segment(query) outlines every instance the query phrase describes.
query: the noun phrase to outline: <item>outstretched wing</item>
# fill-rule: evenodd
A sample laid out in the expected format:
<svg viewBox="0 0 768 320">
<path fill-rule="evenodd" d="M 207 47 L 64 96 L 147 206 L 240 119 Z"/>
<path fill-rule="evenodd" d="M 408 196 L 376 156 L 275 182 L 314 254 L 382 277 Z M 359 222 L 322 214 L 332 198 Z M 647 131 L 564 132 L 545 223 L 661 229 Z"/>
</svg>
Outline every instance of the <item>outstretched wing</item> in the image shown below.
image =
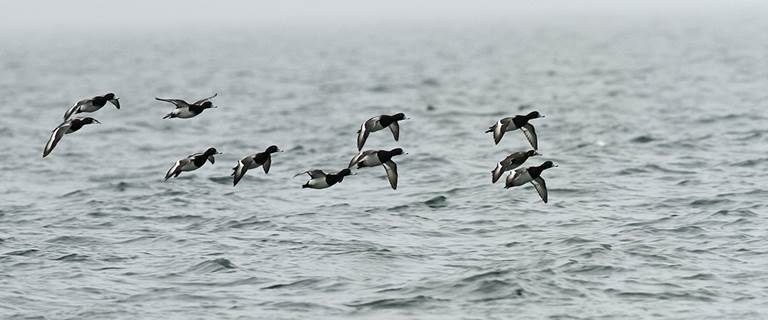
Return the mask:
<svg viewBox="0 0 768 320">
<path fill-rule="evenodd" d="M 357 144 L 358 150 L 362 149 L 367 139 L 370 132 L 367 127 L 368 120 L 366 122 L 362 124 L 360 130 L 358 131 Z"/>
<path fill-rule="evenodd" d="M 537 191 L 544 203 L 548 203 L 548 194 L 546 184 L 543 178 L 539 177 L 535 179 L 531 181 L 531 182 Z"/>
<path fill-rule="evenodd" d="M 217 95 L 217 93 L 215 93 L 215 94 L 209 97 L 205 98 L 199 100 L 194 102 L 193 105 L 198 105 L 203 103 L 211 99 L 216 97 Z"/>
<path fill-rule="evenodd" d="M 266 175 L 267 173 L 268 175 L 271 165 L 271 156 L 268 156 L 266 160 L 262 165 L 263 169 Z"/>
<path fill-rule="evenodd" d="M 178 175 L 176 174 L 181 171 L 181 167 L 188 161 L 190 161 L 187 159 L 181 159 L 183 160 L 178 160 L 167 172 L 165 176 L 165 180 L 167 180 L 174 175 Z"/>
<path fill-rule="evenodd" d="M 304 174 L 308 174 L 312 180 L 313 179 L 323 177 L 327 176 L 326 175 L 322 170 L 316 169 L 314 170 L 310 170 L 303 172 L 297 173 L 294 177 Z"/>
<path fill-rule="evenodd" d="M 54 129 L 44 149 L 43 158 L 50 154 L 56 146 L 66 132 L 70 127 L 71 123 L 65 123 Z"/>
<path fill-rule="evenodd" d="M 189 107 L 189 105 L 186 101 L 179 99 L 171 99 L 157 98 L 156 96 L 156 100 L 171 103 L 173 104 L 177 107 L 175 108 L 180 108 Z"/>
<path fill-rule="evenodd" d="M 113 99 L 108 101 L 113 104 L 116 108 L 117 110 L 118 108 L 119 111 L 120 107 L 119 99 L 117 98 Z"/>
<path fill-rule="evenodd" d="M 387 175 L 387 177 L 392 188 L 392 189 L 396 190 L 397 188 L 398 177 L 397 166 L 392 160 L 388 161 L 383 164 L 385 168 Z"/>
<path fill-rule="evenodd" d="M 89 99 L 84 99 L 79 101 L 74 104 L 66 111 L 64 115 L 64 119 L 65 121 L 69 119 L 73 114 L 77 113 L 77 112 L 81 106 L 93 100 Z"/>
<path fill-rule="evenodd" d="M 502 163 L 497 163 L 497 165 L 493 171 L 492 172 L 492 183 L 496 183 L 503 173 L 504 172 L 503 169 Z"/>
<path fill-rule="evenodd" d="M 240 181 L 247 171 L 249 166 L 243 162 L 248 160 L 245 159 L 250 159 L 249 157 L 238 162 L 238 164 L 233 174 L 234 178 L 233 182 L 233 186 L 237 186 L 235 185 Z"/>
<path fill-rule="evenodd" d="M 348 168 L 351 168 L 361 160 L 363 156 L 363 151 L 360 151 L 357 155 L 352 158 L 349 163 Z"/>
<path fill-rule="evenodd" d="M 395 141 L 399 141 L 399 131 L 400 131 L 398 122 L 395 121 L 390 124 L 389 127 L 393 135 Z"/>
<path fill-rule="evenodd" d="M 506 130 L 507 125 L 500 120 L 497 123 L 494 127 L 493 135 L 494 137 L 495 144 L 498 144 L 502 138 Z"/>
<path fill-rule="evenodd" d="M 535 128 L 529 123 L 525 125 L 521 128 L 521 129 L 532 146 L 534 150 L 538 150 L 537 137 L 535 130 Z"/>
</svg>

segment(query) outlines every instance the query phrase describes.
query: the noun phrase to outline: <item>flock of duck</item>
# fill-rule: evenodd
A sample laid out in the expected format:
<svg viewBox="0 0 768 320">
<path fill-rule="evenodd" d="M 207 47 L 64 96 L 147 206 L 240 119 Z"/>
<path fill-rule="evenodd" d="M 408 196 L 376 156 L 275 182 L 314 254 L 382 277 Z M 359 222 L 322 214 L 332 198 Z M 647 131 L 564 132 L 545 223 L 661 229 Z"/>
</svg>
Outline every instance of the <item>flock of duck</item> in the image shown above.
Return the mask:
<svg viewBox="0 0 768 320">
<path fill-rule="evenodd" d="M 362 150 L 370 134 L 388 128 L 391 132 L 395 141 L 399 141 L 400 126 L 398 122 L 408 119 L 402 112 L 392 115 L 383 115 L 372 117 L 363 123 L 357 133 L 357 146 L 358 154 L 353 157 L 346 168 L 334 173 L 328 173 L 318 169 L 307 170 L 296 175 L 308 174 L 309 179 L 301 188 L 325 189 L 343 181 L 344 177 L 355 174 L 351 169 L 383 166 L 392 189 L 397 189 L 398 178 L 397 165 L 393 160 L 395 156 L 406 154 L 400 147 L 389 150 Z M 515 170 L 506 177 L 505 188 L 520 186 L 530 182 L 534 187 L 545 204 L 548 200 L 546 183 L 540 175 L 544 170 L 556 166 L 552 161 L 545 161 L 542 165 L 518 168 L 530 157 L 539 155 L 536 131 L 529 120 L 545 117 L 535 110 L 527 114 L 503 118 L 485 132 L 493 134 L 495 144 L 499 144 L 506 131 L 521 130 L 532 146 L 531 150 L 512 153 L 498 163 L 492 172 L 492 183 L 496 183 L 504 172 Z M 63 122 L 53 130 L 43 152 L 43 159 L 49 155 L 65 135 L 79 131 L 85 125 L 101 123 L 92 117 L 72 117 L 80 113 L 89 113 L 97 111 L 109 103 L 120 109 L 119 99 L 112 92 L 104 95 L 78 101 L 65 112 Z M 233 186 L 237 186 L 248 170 L 262 167 L 265 174 L 269 174 L 272 154 L 283 151 L 271 144 L 265 151 L 245 156 L 232 168 Z M 192 118 L 211 108 L 216 108 L 211 101 L 217 94 L 189 103 L 181 99 L 172 99 L 156 98 L 156 100 L 173 104 L 176 108 L 162 118 L 164 119 L 179 118 L 183 119 Z M 178 176 L 183 172 L 193 171 L 202 167 L 206 162 L 215 163 L 214 156 L 220 154 L 215 148 L 209 148 L 203 152 L 192 154 L 175 162 L 165 175 L 165 180 Z"/>
</svg>

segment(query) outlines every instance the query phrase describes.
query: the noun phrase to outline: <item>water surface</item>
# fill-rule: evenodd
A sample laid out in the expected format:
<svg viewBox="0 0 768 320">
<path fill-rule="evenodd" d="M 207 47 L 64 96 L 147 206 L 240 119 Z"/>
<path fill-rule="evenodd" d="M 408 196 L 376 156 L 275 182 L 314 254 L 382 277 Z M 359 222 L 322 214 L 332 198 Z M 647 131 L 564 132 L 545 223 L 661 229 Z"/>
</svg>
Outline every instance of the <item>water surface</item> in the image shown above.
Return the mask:
<svg viewBox="0 0 768 320">
<path fill-rule="evenodd" d="M 0 142 L 4 151 L 0 167 L 0 319 L 267 319 L 372 318 L 383 319 L 617 319 L 640 318 L 689 319 L 759 319 L 767 316 L 766 204 L 768 68 L 765 19 L 747 18 L 727 20 L 632 20 L 607 24 L 509 23 L 466 26 L 424 26 L 333 30 L 230 30 L 9 36 L 0 51 Z M 561 166 L 545 172 L 551 202 L 543 205 L 530 185 L 511 190 L 490 183 L 490 169 L 508 153 L 529 148 L 522 134 L 511 131 L 497 147 L 483 131 L 500 117 L 531 111 L 530 104 L 548 117 L 535 121 L 542 157 L 531 159 L 531 165 L 552 159 Z M 400 178 L 398 191 L 389 189 L 383 168 L 366 169 L 328 190 L 301 190 L 306 178 L 292 175 L 311 168 L 340 170 L 355 153 L 355 133 L 361 122 L 376 114 L 404 112 L 412 119 L 402 123 L 400 143 L 385 131 L 370 135 L 366 148 L 404 148 L 409 154 L 398 159 Z M 122 99 L 120 111 L 109 106 L 91 115 L 105 123 L 65 137 L 49 158 L 40 159 L 43 146 L 69 104 L 79 98 L 112 91 Z M 269 176 L 254 169 L 233 189 L 229 172 L 237 159 L 273 144 L 287 150 L 274 158 Z M 217 91 L 217 108 L 189 120 L 161 120 L 171 108 L 153 97 L 201 98 Z M 162 177 L 175 160 L 210 146 L 225 152 L 212 164 L 163 184 Z"/>
</svg>

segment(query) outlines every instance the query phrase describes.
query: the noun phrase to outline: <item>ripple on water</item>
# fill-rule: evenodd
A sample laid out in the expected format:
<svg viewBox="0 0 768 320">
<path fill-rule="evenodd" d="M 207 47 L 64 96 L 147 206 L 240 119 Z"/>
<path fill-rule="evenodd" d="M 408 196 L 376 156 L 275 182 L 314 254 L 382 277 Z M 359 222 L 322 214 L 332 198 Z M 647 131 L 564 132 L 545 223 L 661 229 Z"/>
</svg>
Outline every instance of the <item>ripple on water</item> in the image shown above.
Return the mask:
<svg viewBox="0 0 768 320">
<path fill-rule="evenodd" d="M 622 175 L 632 175 L 636 174 L 657 172 L 673 174 L 689 174 L 687 175 L 697 174 L 697 171 L 684 170 L 672 169 L 656 164 L 647 164 L 641 166 L 629 168 L 625 168 L 617 172 L 617 174 Z"/>
<path fill-rule="evenodd" d="M 756 158 L 758 159 L 753 159 L 743 160 L 735 163 L 732 165 L 739 167 L 745 167 L 749 168 L 750 167 L 754 167 L 765 163 L 768 162 L 768 158 Z"/>
<path fill-rule="evenodd" d="M 68 262 L 79 262 L 88 260 L 90 258 L 86 255 L 83 255 L 75 253 L 71 253 L 54 259 L 54 260 Z"/>
<path fill-rule="evenodd" d="M 709 207 L 732 202 L 732 200 L 725 198 L 718 198 L 714 199 L 710 198 L 711 199 L 699 199 L 689 202 L 690 206 L 698 208 L 703 207 Z"/>
<path fill-rule="evenodd" d="M 632 137 L 634 138 L 630 139 L 630 142 L 640 144 L 644 144 L 652 142 L 657 141 L 657 139 L 649 135 L 639 135 L 641 136 Z"/>
<path fill-rule="evenodd" d="M 207 260 L 196 265 L 185 271 L 188 273 L 212 273 L 224 271 L 231 271 L 238 268 L 237 266 L 229 260 L 225 258 L 215 258 L 217 259 Z"/>
<path fill-rule="evenodd" d="M 447 201 L 447 197 L 443 196 L 436 196 L 424 202 L 424 204 L 431 208 L 442 208 L 447 206 L 448 205 Z"/>
<path fill-rule="evenodd" d="M 732 210 L 722 209 L 724 210 L 719 210 L 711 215 L 712 216 L 728 216 L 733 215 L 743 217 L 754 217 L 758 214 L 751 210 L 745 209 L 738 209 Z"/>
<path fill-rule="evenodd" d="M 264 229 L 272 230 L 279 227 L 270 220 L 260 220 L 257 216 L 253 216 L 248 218 L 240 220 L 231 220 L 224 223 L 219 226 L 216 230 L 231 229 L 255 229 L 259 230 Z"/>
<path fill-rule="evenodd" d="M 280 283 L 267 286 L 262 288 L 263 290 L 282 289 L 312 288 L 316 285 L 322 282 L 322 280 L 313 278 L 311 279 L 304 279 L 292 282 L 286 283 Z"/>
<path fill-rule="evenodd" d="M 362 309 L 372 310 L 387 309 L 402 309 L 421 308 L 432 303 L 438 302 L 451 301 L 447 299 L 440 299 L 424 295 L 417 295 L 417 296 L 402 298 L 396 298 L 378 299 L 366 302 L 356 302 L 345 304 L 347 306 Z"/>
<path fill-rule="evenodd" d="M 225 185 L 230 185 L 234 182 L 233 181 L 232 177 L 220 176 L 216 176 L 218 177 L 210 177 L 208 178 L 209 180 L 218 184 Z"/>
<path fill-rule="evenodd" d="M 59 236 L 46 240 L 46 242 L 51 243 L 63 244 L 82 245 L 86 244 L 91 245 L 103 244 L 105 242 L 101 239 L 92 237 L 80 236 Z"/>
<path fill-rule="evenodd" d="M 41 250 L 35 249 L 24 249 L 20 250 L 16 250 L 4 253 L 4 255 L 23 256 L 29 256 L 34 254 L 40 251 Z"/>
</svg>

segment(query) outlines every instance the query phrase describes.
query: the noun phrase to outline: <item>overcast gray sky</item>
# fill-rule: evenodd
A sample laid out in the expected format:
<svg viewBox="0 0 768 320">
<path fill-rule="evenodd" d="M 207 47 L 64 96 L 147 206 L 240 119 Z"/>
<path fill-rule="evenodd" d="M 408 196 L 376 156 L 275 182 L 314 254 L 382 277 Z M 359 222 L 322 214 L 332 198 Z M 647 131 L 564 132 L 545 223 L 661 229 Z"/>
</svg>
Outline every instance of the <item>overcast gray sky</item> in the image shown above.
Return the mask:
<svg viewBox="0 0 768 320">
<path fill-rule="evenodd" d="M 411 21 L 480 20 L 484 19 L 576 16 L 587 14 L 618 15 L 655 15 L 716 13 L 767 7 L 768 0 L 473 0 L 469 1 L 447 0 L 386 0 L 378 1 L 356 0 L 276 0 L 272 1 L 252 0 L 135 0 L 118 1 L 98 0 L 32 0 L 26 1 L 0 0 L 0 27 L 7 29 L 57 29 L 71 27 L 82 28 L 168 26 L 177 26 L 189 24 L 238 25 L 291 25 L 335 23 L 379 22 L 404 20 Z"/>
</svg>

